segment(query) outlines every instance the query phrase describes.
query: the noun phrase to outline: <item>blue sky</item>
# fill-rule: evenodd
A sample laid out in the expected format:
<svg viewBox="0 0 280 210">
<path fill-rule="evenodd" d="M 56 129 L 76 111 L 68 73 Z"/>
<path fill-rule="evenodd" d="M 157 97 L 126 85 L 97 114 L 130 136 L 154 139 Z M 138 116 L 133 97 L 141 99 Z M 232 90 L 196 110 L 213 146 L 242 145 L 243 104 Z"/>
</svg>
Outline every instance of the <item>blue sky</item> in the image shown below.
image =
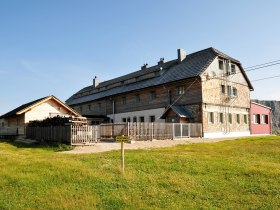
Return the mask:
<svg viewBox="0 0 280 210">
<path fill-rule="evenodd" d="M 162 56 L 167 60 L 176 59 L 178 48 L 184 48 L 188 54 L 211 46 L 241 61 L 243 68 L 280 59 L 280 29 L 279 25 L 280 15 L 280 0 L 239 0 L 231 1 L 213 0 L 209 1 L 201 0 L 107 0 L 100 1 L 91 0 L 8 0 L 0 0 L 0 115 L 5 113 L 22 104 L 49 95 L 54 95 L 64 101 L 80 89 L 91 84 L 94 76 L 98 76 L 99 80 L 103 81 L 138 70 L 144 62 L 154 66 Z M 280 78 L 276 78 L 252 83 L 256 91 L 251 93 L 251 98 L 280 100 Z M 280 75 L 280 64 L 270 67 L 248 72 L 248 77 L 253 80 L 271 76 Z"/>
</svg>

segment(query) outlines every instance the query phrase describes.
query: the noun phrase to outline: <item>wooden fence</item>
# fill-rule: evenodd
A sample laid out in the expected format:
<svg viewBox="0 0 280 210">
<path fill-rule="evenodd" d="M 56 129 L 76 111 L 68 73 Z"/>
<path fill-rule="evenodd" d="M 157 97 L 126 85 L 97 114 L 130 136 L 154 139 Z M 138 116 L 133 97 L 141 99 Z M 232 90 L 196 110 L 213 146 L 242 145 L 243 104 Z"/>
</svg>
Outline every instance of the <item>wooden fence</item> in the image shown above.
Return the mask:
<svg viewBox="0 0 280 210">
<path fill-rule="evenodd" d="M 82 126 L 71 126 L 71 144 L 74 145 L 81 145 L 89 144 L 87 145 L 94 144 L 99 141 L 100 137 L 100 127 L 98 126 L 89 126 L 86 125 Z"/>
<path fill-rule="evenodd" d="M 66 143 L 70 144 L 71 142 L 71 127 L 69 126 L 51 126 L 49 127 L 26 127 L 26 138 L 36 140 L 40 142 L 44 141 L 47 142 L 53 142 Z"/>
<path fill-rule="evenodd" d="M 178 139 L 192 137 L 202 137 L 202 128 L 201 124 L 197 124 L 165 123 L 129 123 L 124 123 L 104 124 L 92 126 L 85 125 L 75 126 L 39 127 L 26 127 L 26 137 L 31 139 L 35 139 L 39 141 L 70 143 L 72 145 L 87 145 L 94 144 L 100 140 L 111 139 L 115 139 L 116 136 L 129 136 L 130 140 L 140 141 L 151 140 L 155 139 L 159 140 L 172 139 Z"/>
<path fill-rule="evenodd" d="M 191 137 L 202 137 L 202 125 L 199 123 L 186 123 L 188 124 L 182 123 L 135 123 L 129 122 L 131 123 L 125 123 L 103 124 L 100 125 L 100 139 L 107 138 L 114 138 L 122 135 L 129 136 L 131 140 L 150 140 L 155 139 L 159 140 L 170 139 L 186 138 Z"/>
</svg>

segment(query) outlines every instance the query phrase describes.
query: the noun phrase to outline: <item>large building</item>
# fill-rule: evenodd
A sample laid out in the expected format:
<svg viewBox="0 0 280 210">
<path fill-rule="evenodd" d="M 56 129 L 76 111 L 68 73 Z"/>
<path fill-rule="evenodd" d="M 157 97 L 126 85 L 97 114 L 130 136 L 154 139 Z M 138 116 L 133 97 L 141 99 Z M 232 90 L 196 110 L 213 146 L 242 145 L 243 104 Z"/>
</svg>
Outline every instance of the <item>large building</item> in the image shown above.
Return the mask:
<svg viewBox="0 0 280 210">
<path fill-rule="evenodd" d="M 80 90 L 69 98 L 66 103 L 83 115 L 94 117 L 96 120 L 92 123 L 98 123 L 99 120 L 109 118 L 111 122 L 187 122 L 202 123 L 203 137 L 239 136 L 250 135 L 249 117 L 250 109 L 250 92 L 253 88 L 239 61 L 213 48 L 208 48 L 203 50 L 193 53 L 187 55 L 184 50 L 178 49 L 178 58 L 167 62 L 163 58 L 154 66 L 143 65 L 140 70 L 111 80 L 100 83 L 97 82 L 97 78 L 93 78 L 93 84 Z"/>
</svg>

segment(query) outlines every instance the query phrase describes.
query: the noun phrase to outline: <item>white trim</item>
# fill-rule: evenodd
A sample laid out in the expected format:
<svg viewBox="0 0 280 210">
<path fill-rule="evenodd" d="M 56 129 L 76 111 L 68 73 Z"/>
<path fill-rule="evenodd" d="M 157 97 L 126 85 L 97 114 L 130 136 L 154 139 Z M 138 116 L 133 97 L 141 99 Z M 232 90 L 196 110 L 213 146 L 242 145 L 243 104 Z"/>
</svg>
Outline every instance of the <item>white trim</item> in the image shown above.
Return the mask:
<svg viewBox="0 0 280 210">
<path fill-rule="evenodd" d="M 266 108 L 271 110 L 271 108 L 267 106 L 261 104 L 251 101 L 251 103 L 256 105 L 259 106 Z"/>
</svg>

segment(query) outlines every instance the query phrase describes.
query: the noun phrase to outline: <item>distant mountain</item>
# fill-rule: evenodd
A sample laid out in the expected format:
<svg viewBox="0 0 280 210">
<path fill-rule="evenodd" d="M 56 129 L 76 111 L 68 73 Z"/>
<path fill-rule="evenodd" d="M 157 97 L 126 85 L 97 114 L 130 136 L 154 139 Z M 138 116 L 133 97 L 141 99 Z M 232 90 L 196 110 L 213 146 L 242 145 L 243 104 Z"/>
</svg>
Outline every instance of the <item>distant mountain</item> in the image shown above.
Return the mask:
<svg viewBox="0 0 280 210">
<path fill-rule="evenodd" d="M 280 132 L 280 101 L 275 101 L 259 100 L 251 100 L 253 101 L 260 104 L 270 107 L 272 110 L 272 122 L 273 132 L 279 134 Z"/>
</svg>

